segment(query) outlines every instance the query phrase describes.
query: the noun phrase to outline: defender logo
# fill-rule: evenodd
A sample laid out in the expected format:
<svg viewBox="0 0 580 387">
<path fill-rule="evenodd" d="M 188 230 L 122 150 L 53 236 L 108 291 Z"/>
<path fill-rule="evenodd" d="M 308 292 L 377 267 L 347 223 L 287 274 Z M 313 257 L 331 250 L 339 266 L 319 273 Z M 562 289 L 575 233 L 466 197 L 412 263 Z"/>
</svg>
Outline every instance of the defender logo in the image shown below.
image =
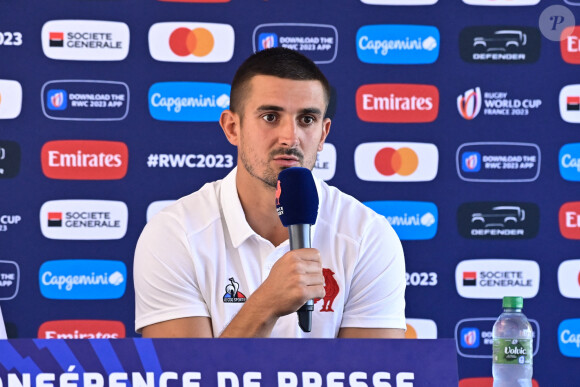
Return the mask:
<svg viewBox="0 0 580 387">
<path fill-rule="evenodd" d="M 0 179 L 7 178 L 12 178 L 18 175 L 20 170 L 21 158 L 21 149 L 19 144 L 15 142 L 11 141 L 4 141 L 0 140 Z"/>
<path fill-rule="evenodd" d="M 473 203 L 464 203 L 459 207 L 457 215 L 457 221 L 459 232 L 464 238 L 485 239 L 526 239 L 533 238 L 537 235 L 539 227 L 539 208 L 536 204 L 528 203 L 475 202 Z"/>
<path fill-rule="evenodd" d="M 532 63 L 537 61 L 540 55 L 541 35 L 538 29 L 533 27 L 495 26 L 487 27 L 467 27 L 460 32 L 459 45 L 461 58 L 465 61 L 471 63 Z"/>
</svg>

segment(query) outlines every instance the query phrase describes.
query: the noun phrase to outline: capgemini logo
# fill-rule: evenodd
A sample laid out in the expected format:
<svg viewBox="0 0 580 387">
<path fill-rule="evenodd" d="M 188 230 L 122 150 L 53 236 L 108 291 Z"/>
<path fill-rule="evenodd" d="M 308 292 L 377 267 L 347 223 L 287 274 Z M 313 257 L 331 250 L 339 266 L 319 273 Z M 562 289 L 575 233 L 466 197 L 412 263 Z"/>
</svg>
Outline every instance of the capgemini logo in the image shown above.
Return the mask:
<svg viewBox="0 0 580 387">
<path fill-rule="evenodd" d="M 430 36 L 427 38 L 422 42 L 422 46 L 424 50 L 430 51 L 434 50 L 437 46 L 437 40 L 432 36 Z"/>
<path fill-rule="evenodd" d="M 482 100 L 481 91 L 479 87 L 474 88 L 476 89 L 471 89 L 467 90 L 464 94 L 457 97 L 457 107 L 460 114 L 463 118 L 467 120 L 471 120 L 475 118 L 479 113 L 481 108 Z"/>
</svg>

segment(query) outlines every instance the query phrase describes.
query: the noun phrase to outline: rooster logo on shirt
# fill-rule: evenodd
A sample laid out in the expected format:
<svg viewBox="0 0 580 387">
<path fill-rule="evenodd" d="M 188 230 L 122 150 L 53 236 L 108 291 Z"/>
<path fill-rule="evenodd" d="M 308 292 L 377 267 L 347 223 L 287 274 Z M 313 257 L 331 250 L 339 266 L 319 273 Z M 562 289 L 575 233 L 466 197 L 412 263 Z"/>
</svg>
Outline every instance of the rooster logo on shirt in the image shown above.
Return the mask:
<svg viewBox="0 0 580 387">
<path fill-rule="evenodd" d="M 246 301 L 246 297 L 243 293 L 239 292 L 239 283 L 235 281 L 233 277 L 229 278 L 230 283 L 225 288 L 226 292 L 223 297 L 223 301 L 226 303 L 242 303 Z"/>
<path fill-rule="evenodd" d="M 326 293 L 323 299 L 323 304 L 320 310 L 322 312 L 335 312 L 332 308 L 333 303 L 335 299 L 339 292 L 339 286 L 336 280 L 333 276 L 335 274 L 332 270 L 327 268 L 323 268 L 323 275 L 325 280 L 325 284 L 324 288 Z M 321 299 L 314 299 L 314 303 L 318 302 Z"/>
</svg>

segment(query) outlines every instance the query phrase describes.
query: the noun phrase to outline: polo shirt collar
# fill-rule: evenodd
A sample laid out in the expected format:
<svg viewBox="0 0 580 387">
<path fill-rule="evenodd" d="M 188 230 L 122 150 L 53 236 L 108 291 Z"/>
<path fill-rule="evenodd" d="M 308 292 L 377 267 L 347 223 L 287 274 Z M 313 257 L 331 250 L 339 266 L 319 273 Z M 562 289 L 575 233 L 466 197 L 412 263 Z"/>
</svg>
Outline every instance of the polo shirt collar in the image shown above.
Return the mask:
<svg viewBox="0 0 580 387">
<path fill-rule="evenodd" d="M 237 191 L 236 180 L 237 166 L 222 180 L 220 197 L 221 205 L 229 234 L 234 248 L 237 248 L 249 238 L 254 235 L 258 236 L 247 222 Z M 318 178 L 314 177 L 317 192 L 320 201 L 322 191 L 321 186 L 321 182 Z M 311 227 L 311 234 L 314 238 L 316 228 L 316 224 Z M 320 214 L 320 203 L 317 215 L 317 222 Z"/>
</svg>

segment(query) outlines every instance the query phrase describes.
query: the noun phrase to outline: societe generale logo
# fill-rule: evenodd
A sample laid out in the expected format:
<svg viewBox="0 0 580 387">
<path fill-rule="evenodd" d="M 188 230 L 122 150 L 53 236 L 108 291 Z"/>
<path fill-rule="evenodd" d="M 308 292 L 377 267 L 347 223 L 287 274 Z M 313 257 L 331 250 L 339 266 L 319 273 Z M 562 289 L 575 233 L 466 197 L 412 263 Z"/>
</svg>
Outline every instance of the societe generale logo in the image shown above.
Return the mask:
<svg viewBox="0 0 580 387">
<path fill-rule="evenodd" d="M 129 49 L 130 34 L 128 25 L 122 22 L 91 20 L 54 20 L 46 22 L 43 26 L 41 34 L 43 52 L 48 58 L 58 60 L 91 61 L 122 61 L 127 57 Z"/>
<path fill-rule="evenodd" d="M 558 284 L 559 290 L 563 297 L 569 298 L 580 299 L 580 259 L 574 259 L 572 260 L 568 260 L 561 263 L 558 269 Z"/>
<path fill-rule="evenodd" d="M 437 147 L 433 144 L 427 143 L 403 142 L 375 142 L 371 143 L 365 143 L 358 145 L 355 151 L 355 170 L 358 178 L 365 181 L 406 182 L 429 181 L 433 180 L 437 176 L 439 155 Z"/>
<path fill-rule="evenodd" d="M 213 63 L 228 62 L 233 56 L 235 34 L 232 26 L 227 24 L 187 22 L 164 22 L 154 24 L 150 27 L 148 37 L 150 54 L 155 60 L 167 62 L 184 62 Z"/>
<path fill-rule="evenodd" d="M 562 58 L 566 63 L 575 64 L 580 64 L 580 26 L 569 26 L 562 30 L 560 42 L 560 46 Z"/>
<path fill-rule="evenodd" d="M 568 85 L 562 88 L 559 95 L 559 105 L 561 118 L 566 122 L 571 123 L 580 123 L 580 84 L 575 84 L 571 85 Z"/>
<path fill-rule="evenodd" d="M 120 201 L 100 200 L 55 200 L 45 202 L 40 209 L 40 224 L 42 233 L 46 238 L 62 240 L 111 240 L 123 238 L 126 234 L 128 222 L 128 209 L 126 204 Z"/>
<path fill-rule="evenodd" d="M 559 212 L 559 225 L 561 234 L 564 238 L 571 239 L 580 240 L 580 202 L 578 201 L 576 202 L 568 202 L 562 205 Z"/>
<path fill-rule="evenodd" d="M 128 148 L 124 142 L 85 140 L 64 140 L 62 141 L 51 141 L 44 144 L 41 151 L 42 169 L 46 177 L 54 179 L 71 180 L 118 180 L 126 176 L 128 164 Z"/>
<path fill-rule="evenodd" d="M 112 339 L 125 338 L 126 334 L 126 330 L 124 325 L 121 321 L 98 320 L 57 320 L 44 322 L 39 328 L 38 333 L 38 339 Z"/>
<path fill-rule="evenodd" d="M 356 93 L 356 107 L 358 118 L 365 122 L 408 123 L 431 122 L 437 118 L 439 107 L 439 92 L 437 88 L 431 85 L 409 84 L 369 84 L 359 87 Z"/>
<path fill-rule="evenodd" d="M 539 290 L 540 268 L 537 262 L 531 260 L 511 259 L 473 259 L 462 261 L 457 265 L 455 273 L 456 287 L 458 294 L 462 297 L 476 299 L 500 299 L 506 296 L 521 296 L 525 298 L 532 298 L 536 296 Z"/>
</svg>

